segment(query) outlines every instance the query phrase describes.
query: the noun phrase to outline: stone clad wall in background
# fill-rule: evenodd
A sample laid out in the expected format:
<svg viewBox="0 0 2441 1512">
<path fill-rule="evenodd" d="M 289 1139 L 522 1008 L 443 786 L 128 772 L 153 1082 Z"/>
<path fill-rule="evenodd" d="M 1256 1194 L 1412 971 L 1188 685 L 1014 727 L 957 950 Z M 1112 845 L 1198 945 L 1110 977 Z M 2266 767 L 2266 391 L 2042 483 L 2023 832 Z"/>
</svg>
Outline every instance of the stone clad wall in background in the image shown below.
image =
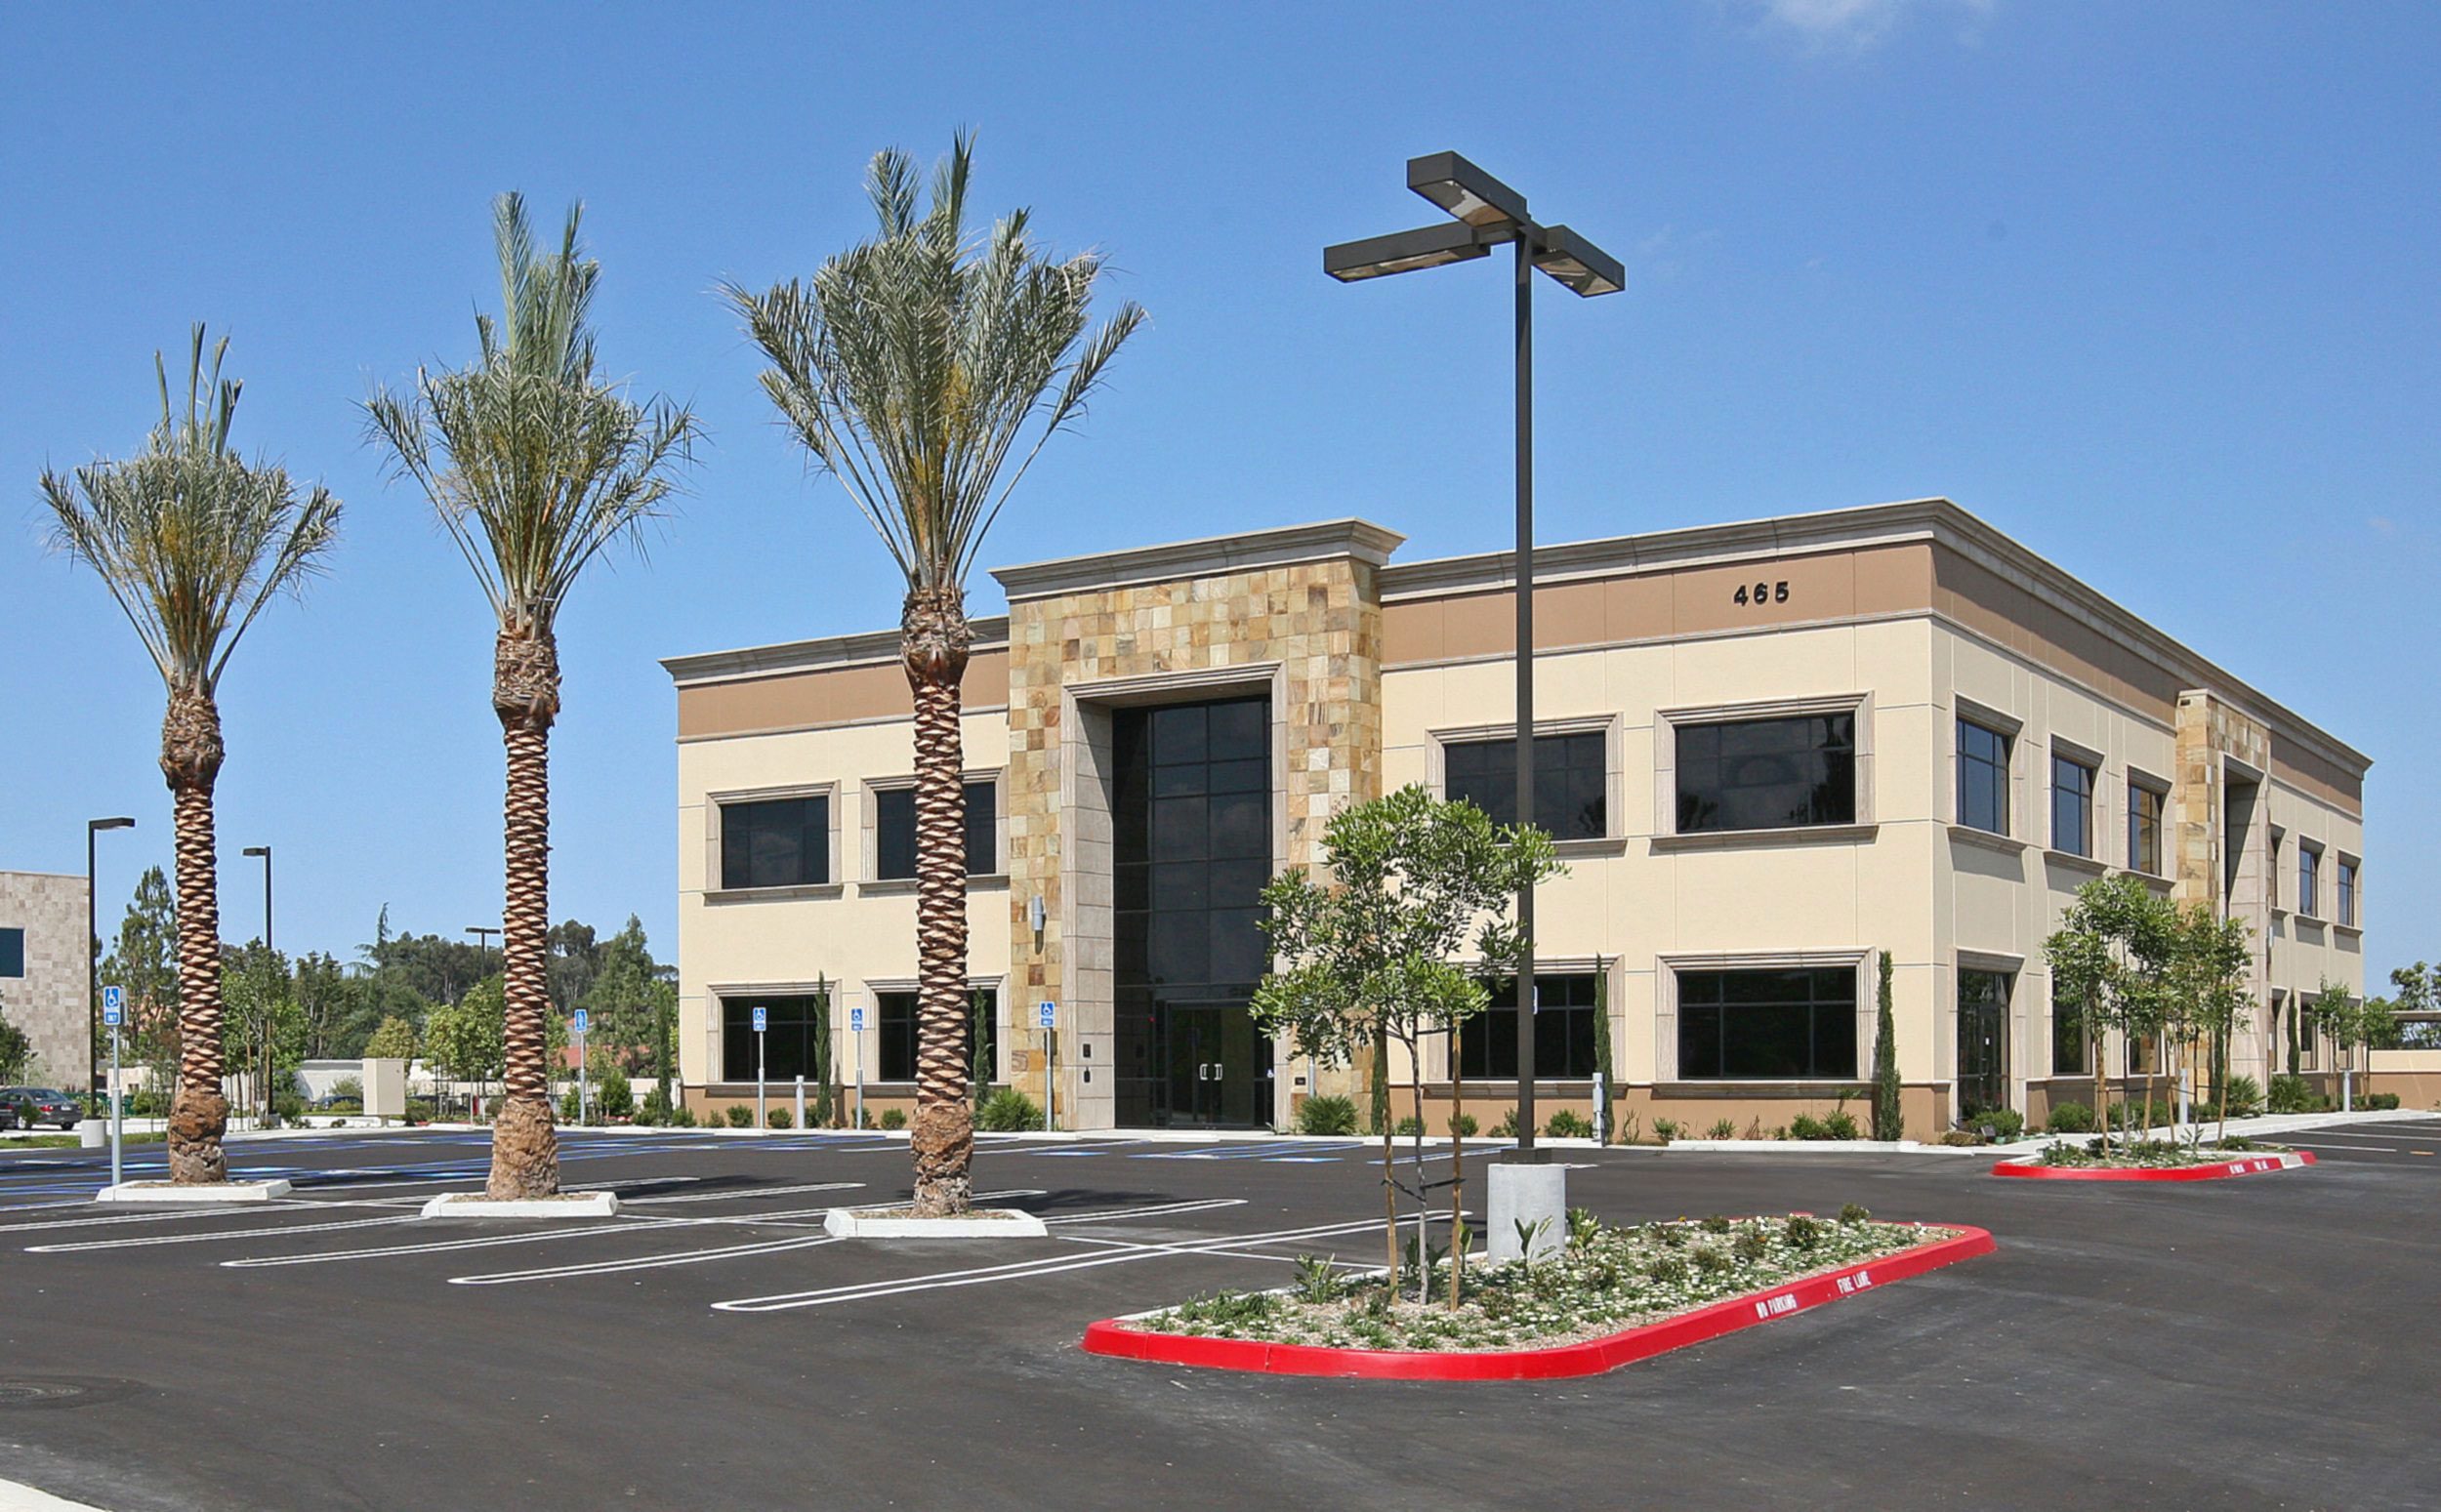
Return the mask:
<svg viewBox="0 0 2441 1512">
<path fill-rule="evenodd" d="M 86 879 L 82 877 L 0 871 L 0 927 L 24 929 L 25 975 L 0 978 L 0 1014 L 27 1035 L 34 1046 L 34 1080 L 77 1091 L 90 1085 L 88 993 L 88 967 L 81 946 L 86 937 Z"/>
</svg>

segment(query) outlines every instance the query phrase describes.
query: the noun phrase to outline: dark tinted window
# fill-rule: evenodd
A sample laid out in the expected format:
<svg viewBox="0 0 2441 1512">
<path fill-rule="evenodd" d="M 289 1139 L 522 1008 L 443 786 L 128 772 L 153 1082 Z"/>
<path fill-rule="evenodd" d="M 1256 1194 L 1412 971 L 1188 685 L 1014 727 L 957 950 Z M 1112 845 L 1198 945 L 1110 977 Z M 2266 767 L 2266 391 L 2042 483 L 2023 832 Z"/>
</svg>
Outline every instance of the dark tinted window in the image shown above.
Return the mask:
<svg viewBox="0 0 2441 1512">
<path fill-rule="evenodd" d="M 21 927 L 0 927 L 0 977 L 21 978 L 25 975 L 24 931 Z"/>
<path fill-rule="evenodd" d="M 875 792 L 876 879 L 914 879 L 917 868 L 916 804 L 913 788 L 892 788 Z M 969 876 L 991 875 L 999 870 L 997 850 L 997 785 L 987 779 L 964 784 L 966 863 Z"/>
<path fill-rule="evenodd" d="M 1534 751 L 1534 823 L 1559 840 L 1600 838 L 1607 835 L 1604 735 L 1597 733 L 1536 736 Z M 1453 743 L 1445 747 L 1445 789 L 1448 799 L 1471 801 L 1497 824 L 1516 823 L 1515 745 L 1512 738 Z"/>
<path fill-rule="evenodd" d="M 2093 855 L 2092 804 L 2095 769 L 2069 756 L 2054 755 L 2051 763 L 2051 843 L 2053 848 L 2080 856 Z"/>
<path fill-rule="evenodd" d="M 728 889 L 819 884 L 828 882 L 829 820 L 827 796 L 798 797 L 722 804 L 722 888 Z"/>
<path fill-rule="evenodd" d="M 1591 974 L 1538 975 L 1538 1006 L 1534 1018 L 1535 1068 L 1537 1080 L 1590 1078 L 1594 1070 L 1594 976 Z M 1513 981 L 1495 993 L 1490 1008 L 1465 1023 L 1460 1038 L 1460 1073 L 1463 1078 L 1514 1080 L 1518 1073 L 1515 987 Z"/>
<path fill-rule="evenodd" d="M 2131 869 L 2156 877 L 2162 874 L 2162 848 L 2161 830 L 2164 811 L 2164 796 L 2157 790 L 2132 783 L 2130 788 L 2129 832 L 2129 855 Z"/>
<path fill-rule="evenodd" d="M 912 992 L 882 992 L 875 995 L 878 1041 L 876 1073 L 879 1080 L 887 1082 L 914 1081 L 916 1061 L 916 1024 L 919 994 Z"/>
<path fill-rule="evenodd" d="M 2336 919 L 2342 925 L 2354 926 L 2356 922 L 2356 896 L 2357 867 L 2352 863 L 2342 860 L 2338 864 L 2336 876 L 2337 897 Z"/>
<path fill-rule="evenodd" d="M 2084 1075 L 2089 1073 L 2089 1044 L 2083 1003 L 2064 999 L 2054 993 L 2052 1003 L 2052 1033 L 2051 1069 L 2054 1075 Z"/>
<path fill-rule="evenodd" d="M 1692 725 L 1677 730 L 1677 828 L 1680 833 L 1749 830 L 1853 823 L 1855 816 L 1854 715 L 1840 714 Z"/>
<path fill-rule="evenodd" d="M 1856 973 L 1853 967 L 1679 973 L 1679 1076 L 1688 1080 L 1851 1078 L 1857 1075 Z"/>
<path fill-rule="evenodd" d="M 756 1076 L 757 1038 L 753 1029 L 753 1009 L 759 1005 L 766 1009 L 766 1029 L 764 1037 L 765 1076 L 771 1083 L 792 1083 L 798 1075 L 817 1083 L 828 1073 L 828 1020 L 825 1000 L 813 995 L 724 997 L 721 1001 L 723 1031 L 722 1079 L 731 1083 L 753 1082 Z"/>
<path fill-rule="evenodd" d="M 2007 835 L 2009 826 L 2008 777 L 2009 737 L 1964 718 L 1957 721 L 1958 823 L 1996 834 Z"/>
<path fill-rule="evenodd" d="M 2319 917 L 2319 876 L 2321 852 L 2300 844 L 2297 898 L 2295 906 L 2297 912 L 2308 917 Z"/>
</svg>

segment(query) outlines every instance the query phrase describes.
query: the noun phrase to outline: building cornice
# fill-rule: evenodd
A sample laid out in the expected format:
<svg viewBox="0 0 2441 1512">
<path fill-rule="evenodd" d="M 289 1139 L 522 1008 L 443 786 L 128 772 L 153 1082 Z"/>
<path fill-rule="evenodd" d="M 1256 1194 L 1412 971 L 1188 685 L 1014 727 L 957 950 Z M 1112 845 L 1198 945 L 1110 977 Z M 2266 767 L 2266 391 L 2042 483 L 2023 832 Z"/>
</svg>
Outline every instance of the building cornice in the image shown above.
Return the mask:
<svg viewBox="0 0 2441 1512">
<path fill-rule="evenodd" d="M 1941 545 L 2048 605 L 2095 627 L 2176 679 L 2183 688 L 2204 688 L 2270 726 L 2277 736 L 2362 775 L 2372 758 L 2240 679 L 1948 499 L 1930 498 L 1536 548 L 1537 586 L 1691 568 L 1764 557 L 1923 542 Z M 1379 587 L 1385 603 L 1506 590 L 1513 585 L 1513 552 L 1499 552 L 1399 564 L 1383 570 Z"/>
<path fill-rule="evenodd" d="M 665 658 L 660 662 L 678 686 L 892 664 L 900 661 L 901 631 L 891 630 Z M 1006 615 L 972 620 L 971 652 L 1002 650 L 1008 647 L 1009 624 Z"/>
<path fill-rule="evenodd" d="M 1352 557 L 1381 569 L 1405 537 L 1383 526 L 1360 518 L 1350 517 L 997 568 L 992 573 L 1012 602 L 1071 593 L 1098 591 L 1133 584 L 1195 579 L 1340 557 Z"/>
</svg>

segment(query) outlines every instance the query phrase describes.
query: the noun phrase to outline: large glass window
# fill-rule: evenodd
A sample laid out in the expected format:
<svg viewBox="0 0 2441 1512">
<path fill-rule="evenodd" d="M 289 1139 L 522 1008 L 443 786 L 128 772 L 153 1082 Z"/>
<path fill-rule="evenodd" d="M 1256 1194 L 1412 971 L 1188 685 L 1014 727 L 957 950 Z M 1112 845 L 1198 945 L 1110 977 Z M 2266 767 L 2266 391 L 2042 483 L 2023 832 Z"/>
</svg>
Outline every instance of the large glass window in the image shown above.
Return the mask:
<svg viewBox="0 0 2441 1512">
<path fill-rule="evenodd" d="M 2319 882 L 2322 852 L 2301 843 L 2298 849 L 2298 878 L 2296 909 L 2299 914 L 2312 918 L 2320 918 L 2320 901 Z"/>
<path fill-rule="evenodd" d="M 2051 1072 L 2057 1076 L 2088 1075 L 2091 1069 L 2089 1057 L 2089 1038 L 2087 1029 L 2085 1003 L 2071 999 L 2064 999 L 2054 990 L 2052 1001 L 2051 1027 Z"/>
<path fill-rule="evenodd" d="M 915 1079 L 917 1035 L 916 1026 L 919 995 L 909 990 L 875 993 L 878 1044 L 875 1066 L 878 1079 L 885 1082 L 910 1082 Z"/>
<path fill-rule="evenodd" d="M 1965 826 L 2004 836 L 2009 833 L 2009 762 L 2010 737 L 1962 716 L 1957 722 L 1958 822 Z"/>
<path fill-rule="evenodd" d="M 2131 870 L 2151 876 L 2163 876 L 2162 830 L 2166 797 L 2157 789 L 2131 782 L 2129 789 L 2128 844 L 2129 865 Z"/>
<path fill-rule="evenodd" d="M 827 1017 L 820 998 L 808 995 L 722 997 L 722 1080 L 731 1083 L 754 1082 L 757 1068 L 757 1037 L 753 1029 L 753 1010 L 759 1005 L 766 1010 L 766 1027 L 764 1038 L 764 1074 L 769 1082 L 791 1082 L 800 1075 L 818 1082 L 829 1070 Z"/>
<path fill-rule="evenodd" d="M 1605 737 L 1599 731 L 1582 734 L 1537 735 L 1534 747 L 1534 823 L 1559 840 L 1603 838 L 1607 836 Z M 1517 822 L 1515 746 L 1513 738 L 1450 743 L 1444 748 L 1446 797 L 1472 802 L 1498 825 Z"/>
<path fill-rule="evenodd" d="M 721 804 L 722 829 L 721 884 L 724 890 L 819 884 L 829 881 L 829 801 L 826 795 Z"/>
<path fill-rule="evenodd" d="M 25 976 L 24 930 L 21 927 L 0 927 L 0 977 L 21 978 Z"/>
<path fill-rule="evenodd" d="M 911 786 L 878 790 L 874 795 L 875 808 L 876 879 L 909 879 L 917 876 L 916 795 Z M 995 874 L 1000 867 L 997 851 L 997 784 L 987 778 L 964 784 L 967 873 L 972 877 Z"/>
<path fill-rule="evenodd" d="M 1534 1016 L 1535 1068 L 1537 1080 L 1590 1078 L 1595 1069 L 1594 1050 L 1595 976 L 1587 974 L 1537 975 L 1537 1010 Z M 1460 1075 L 1467 1079 L 1514 1080 L 1517 1075 L 1516 991 L 1513 980 L 1495 992 L 1489 1008 L 1464 1024 L 1459 1041 Z"/>
<path fill-rule="evenodd" d="M 2096 769 L 2074 757 L 2055 753 L 2051 760 L 2051 845 L 2055 849 L 2085 858 L 2093 856 L 2093 798 Z"/>
<path fill-rule="evenodd" d="M 1856 810 L 1854 713 L 1685 725 L 1676 729 L 1677 829 L 1680 833 L 1752 830 L 1854 823 Z"/>
<path fill-rule="evenodd" d="M 2352 927 L 2356 925 L 2357 865 L 2343 859 L 2338 863 L 2336 873 L 2336 919 L 2339 924 Z"/>
<path fill-rule="evenodd" d="M 1688 1080 L 1778 1080 L 1852 1078 L 1858 1074 L 1856 971 L 1851 967 L 1679 972 L 1679 1077 Z"/>
</svg>

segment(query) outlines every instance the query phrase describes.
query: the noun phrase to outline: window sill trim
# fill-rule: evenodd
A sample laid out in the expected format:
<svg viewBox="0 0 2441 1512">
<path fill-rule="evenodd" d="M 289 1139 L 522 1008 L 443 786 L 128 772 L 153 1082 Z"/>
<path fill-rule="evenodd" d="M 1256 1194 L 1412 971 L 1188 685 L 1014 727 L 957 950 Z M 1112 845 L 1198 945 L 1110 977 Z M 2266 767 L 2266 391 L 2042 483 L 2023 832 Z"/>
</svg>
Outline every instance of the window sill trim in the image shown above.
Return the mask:
<svg viewBox="0 0 2441 1512">
<path fill-rule="evenodd" d="M 2090 857 L 2047 846 L 2044 852 L 2047 863 L 2058 866 L 2065 870 L 2082 872 L 2093 877 L 2102 877 L 2111 870 L 2107 863 Z"/>
<path fill-rule="evenodd" d="M 1777 827 L 1765 829 L 1693 832 L 1653 836 L 1651 845 L 1655 852 L 1750 847 L 1776 848 L 1800 844 L 1869 843 L 1878 837 L 1879 824 L 1871 821 L 1840 825 Z"/>
<path fill-rule="evenodd" d="M 874 897 L 912 896 L 920 889 L 920 879 L 915 878 L 867 879 L 857 884 L 859 896 Z M 1010 879 L 1006 873 L 972 874 L 965 879 L 969 890 L 976 890 L 1007 886 Z"/>
<path fill-rule="evenodd" d="M 2351 938 L 2362 939 L 2364 932 L 2363 926 L 2358 925 L 2335 922 L 2330 926 L 2335 932 Z"/>
<path fill-rule="evenodd" d="M 2020 855 L 2029 848 L 2028 842 L 2007 836 L 1953 822 L 1948 827 L 1950 836 L 1953 840 L 2010 855 Z"/>
<path fill-rule="evenodd" d="M 1625 856 L 1627 844 L 1626 837 L 1606 837 L 1604 838 L 1555 840 L 1553 844 L 1554 854 L 1561 858 L 1611 857 Z"/>
<path fill-rule="evenodd" d="M 837 882 L 766 887 L 706 889 L 701 896 L 706 904 L 732 904 L 839 898 L 844 894 L 844 884 Z"/>
<path fill-rule="evenodd" d="M 2298 912 L 2292 915 L 2293 920 L 2296 924 L 2312 926 L 2317 928 L 2328 927 L 2331 921 L 2318 915 Z"/>
</svg>

